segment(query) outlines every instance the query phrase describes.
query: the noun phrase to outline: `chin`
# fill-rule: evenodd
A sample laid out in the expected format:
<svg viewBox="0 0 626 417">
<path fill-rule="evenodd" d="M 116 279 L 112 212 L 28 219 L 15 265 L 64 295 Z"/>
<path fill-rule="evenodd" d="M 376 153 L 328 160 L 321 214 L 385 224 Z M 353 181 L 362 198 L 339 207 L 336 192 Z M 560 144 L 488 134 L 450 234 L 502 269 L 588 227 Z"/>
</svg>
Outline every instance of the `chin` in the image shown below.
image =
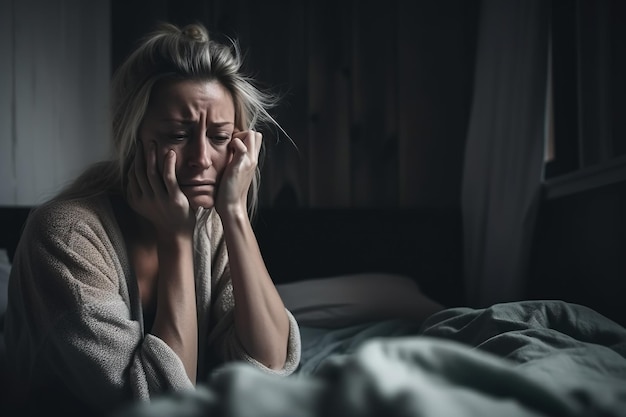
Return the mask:
<svg viewBox="0 0 626 417">
<path fill-rule="evenodd" d="M 195 196 L 188 198 L 188 200 L 191 208 L 195 211 L 196 211 L 201 207 L 205 209 L 210 209 L 214 207 L 214 203 L 215 203 L 212 197 L 206 196 Z"/>
</svg>

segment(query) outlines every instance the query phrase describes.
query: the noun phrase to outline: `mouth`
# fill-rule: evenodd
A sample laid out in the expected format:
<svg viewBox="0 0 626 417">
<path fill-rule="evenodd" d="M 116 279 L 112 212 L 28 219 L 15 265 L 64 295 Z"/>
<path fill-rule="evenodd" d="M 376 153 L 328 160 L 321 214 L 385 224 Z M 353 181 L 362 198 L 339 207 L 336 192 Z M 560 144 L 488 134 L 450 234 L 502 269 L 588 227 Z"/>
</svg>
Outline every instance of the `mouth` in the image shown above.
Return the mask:
<svg viewBox="0 0 626 417">
<path fill-rule="evenodd" d="M 195 181 L 191 182 L 187 182 L 181 183 L 178 185 L 182 188 L 204 187 L 211 187 L 215 186 L 215 182 L 211 181 Z"/>
<path fill-rule="evenodd" d="M 179 185 L 181 191 L 187 195 L 188 197 L 192 195 L 208 195 L 213 193 L 215 189 L 215 184 L 210 182 L 205 182 L 201 183 L 185 183 Z"/>
</svg>

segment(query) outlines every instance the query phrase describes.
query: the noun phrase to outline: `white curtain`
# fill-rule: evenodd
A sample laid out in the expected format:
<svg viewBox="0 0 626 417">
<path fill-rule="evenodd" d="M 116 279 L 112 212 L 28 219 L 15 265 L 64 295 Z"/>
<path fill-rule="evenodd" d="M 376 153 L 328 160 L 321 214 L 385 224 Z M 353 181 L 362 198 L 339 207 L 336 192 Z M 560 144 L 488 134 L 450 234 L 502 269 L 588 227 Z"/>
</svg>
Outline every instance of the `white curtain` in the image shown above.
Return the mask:
<svg viewBox="0 0 626 417">
<path fill-rule="evenodd" d="M 534 229 L 542 176 L 546 99 L 550 2 L 542 0 L 485 0 L 482 4 L 479 31 L 473 100 L 465 154 L 462 187 L 462 206 L 464 237 L 466 296 L 469 305 L 478 307 L 524 298 L 527 278 L 530 246 Z"/>
<path fill-rule="evenodd" d="M 74 0 L 0 0 L 0 116 L 0 205 L 35 205 L 49 197 L 91 163 L 106 158 L 110 148 L 108 114 L 110 71 L 110 0 L 83 1 Z"/>
</svg>

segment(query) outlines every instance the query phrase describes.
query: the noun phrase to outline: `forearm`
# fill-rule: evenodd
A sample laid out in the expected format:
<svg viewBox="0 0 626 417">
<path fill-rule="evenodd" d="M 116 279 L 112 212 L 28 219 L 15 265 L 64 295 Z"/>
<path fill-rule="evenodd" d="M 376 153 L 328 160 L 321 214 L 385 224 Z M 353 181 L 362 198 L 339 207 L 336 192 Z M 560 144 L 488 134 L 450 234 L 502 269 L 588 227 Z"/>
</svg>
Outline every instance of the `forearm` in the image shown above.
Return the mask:
<svg viewBox="0 0 626 417">
<path fill-rule="evenodd" d="M 289 330 L 289 322 L 284 305 L 271 279 L 264 262 L 255 236 L 246 213 L 241 211 L 222 217 L 229 256 L 229 262 L 235 302 L 234 314 L 235 326 L 238 337 L 248 354 L 271 369 L 281 369 L 284 365 L 286 360 Z"/>
<path fill-rule="evenodd" d="M 168 344 L 177 354 L 183 363 L 189 379 L 195 384 L 197 367 L 197 314 L 193 262 L 193 245 L 190 237 L 184 238 L 170 237 L 163 239 L 159 239 L 158 246 L 159 271 L 157 305 L 155 321 L 151 332 Z"/>
</svg>

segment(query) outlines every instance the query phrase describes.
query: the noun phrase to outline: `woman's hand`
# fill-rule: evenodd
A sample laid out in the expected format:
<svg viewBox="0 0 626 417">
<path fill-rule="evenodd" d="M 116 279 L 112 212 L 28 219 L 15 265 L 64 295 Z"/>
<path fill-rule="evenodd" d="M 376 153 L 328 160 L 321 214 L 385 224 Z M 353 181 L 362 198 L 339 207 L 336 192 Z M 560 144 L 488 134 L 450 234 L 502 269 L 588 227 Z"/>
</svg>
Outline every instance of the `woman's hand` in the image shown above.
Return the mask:
<svg viewBox="0 0 626 417">
<path fill-rule="evenodd" d="M 231 153 L 231 158 L 224 171 L 219 184 L 218 196 L 216 200 L 216 209 L 222 218 L 229 214 L 247 212 L 247 199 L 248 191 L 256 170 L 262 142 L 262 134 L 253 130 L 248 131 L 236 132 L 233 137 L 228 146 Z"/>
<path fill-rule="evenodd" d="M 193 244 L 191 239 L 195 222 L 195 216 L 187 198 L 182 192 L 177 182 L 175 170 L 176 154 L 170 149 L 164 159 L 162 175 L 157 168 L 157 152 L 155 143 L 151 143 L 145 153 L 142 142 L 138 140 L 136 156 L 129 170 L 129 181 L 127 191 L 128 201 L 131 207 L 152 224 L 156 232 L 156 246 L 158 261 L 158 273 L 156 283 L 156 310 L 153 326 L 149 331 L 162 340 L 179 356 L 192 383 L 196 382 L 198 334 L 196 300 L 193 263 Z"/>
<path fill-rule="evenodd" d="M 182 192 L 177 182 L 175 170 L 176 154 L 170 149 L 164 159 L 162 175 L 157 168 L 156 144 L 152 142 L 145 153 L 142 141 L 138 140 L 135 158 L 128 172 L 129 179 L 127 194 L 129 203 L 134 210 L 152 223 L 159 235 L 182 234 L 192 234 L 195 223 L 195 216 L 190 207 L 188 199 Z"/>
<path fill-rule="evenodd" d="M 247 354 L 271 369 L 282 369 L 286 363 L 289 344 L 290 322 L 283 303 L 267 270 L 247 214 L 247 198 L 249 189 L 255 174 L 262 142 L 262 135 L 254 130 L 235 132 L 229 144 L 229 150 L 233 155 L 227 164 L 220 181 L 216 203 L 216 208 L 221 218 L 228 255 L 234 305 L 233 315 L 236 335 Z"/>
</svg>

